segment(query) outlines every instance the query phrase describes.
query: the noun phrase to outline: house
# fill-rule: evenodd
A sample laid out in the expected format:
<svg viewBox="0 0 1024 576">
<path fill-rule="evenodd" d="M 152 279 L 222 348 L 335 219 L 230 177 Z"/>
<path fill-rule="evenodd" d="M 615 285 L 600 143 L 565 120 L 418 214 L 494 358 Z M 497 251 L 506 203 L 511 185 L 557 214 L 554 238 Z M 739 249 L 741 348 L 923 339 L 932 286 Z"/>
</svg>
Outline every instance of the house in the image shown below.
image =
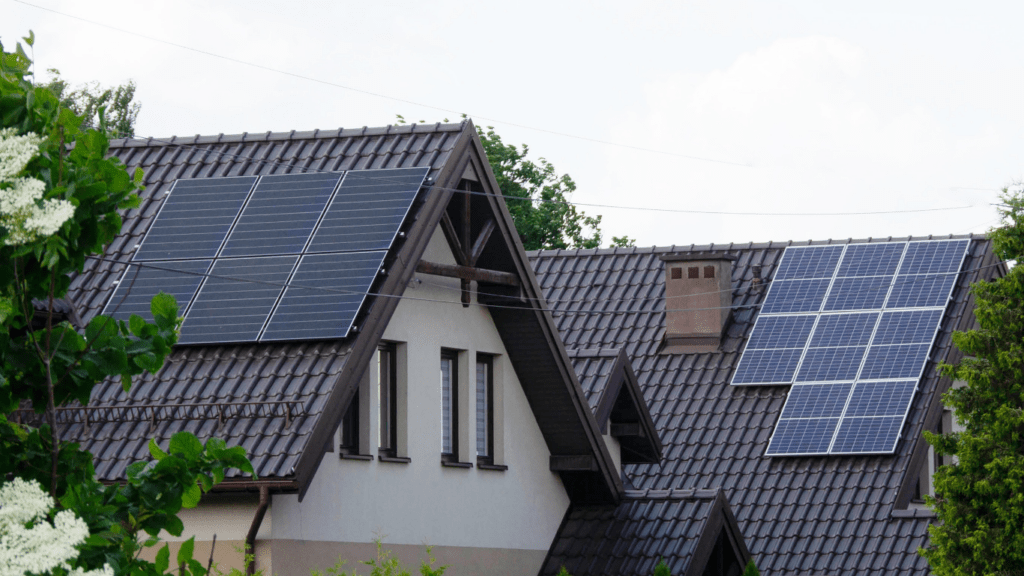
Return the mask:
<svg viewBox="0 0 1024 576">
<path fill-rule="evenodd" d="M 744 541 L 762 574 L 928 574 L 928 564 L 916 551 L 928 543 L 927 527 L 935 518 L 922 501 L 939 460 L 922 437 L 922 431 L 949 431 L 956 424 L 939 397 L 954 384 L 936 370 L 941 362 L 955 363 L 962 355 L 951 343 L 951 332 L 975 327 L 969 284 L 1001 276 L 1007 270 L 984 237 L 966 236 L 746 244 L 540 251 L 530 253 L 531 264 L 568 350 L 618 349 L 628 357 L 659 434 L 663 452 L 661 462 L 623 465 L 624 498 L 617 504 L 573 504 L 540 574 L 553 575 L 564 565 L 573 575 L 644 572 L 658 556 L 686 557 L 695 540 L 677 540 L 691 529 L 689 521 L 724 496 Z M 872 405 L 880 410 L 868 418 L 855 411 Z M 737 546 L 723 537 L 719 549 Z M 768 345 L 769 340 L 799 343 Z"/>
<path fill-rule="evenodd" d="M 197 535 L 197 555 L 206 555 L 215 536 L 217 561 L 237 565 L 239 547 L 252 546 L 257 569 L 280 576 L 308 574 L 310 569 L 373 557 L 375 536 L 410 565 L 424 558 L 425 543 L 452 574 L 538 574 L 560 529 L 578 522 L 567 516 L 572 506 L 615 506 L 625 498 L 622 467 L 658 463 L 663 449 L 629 359 L 619 351 L 566 351 L 497 187 L 472 122 L 346 130 L 114 141 L 109 152 L 146 175 L 141 207 L 126 212 L 121 235 L 73 281 L 69 297 L 85 322 L 101 312 L 121 318 L 147 314 L 149 300 L 159 289 L 177 296 L 184 319 L 181 338 L 160 373 L 137 378 L 127 394 L 115 380 L 96 386 L 88 406 L 60 408 L 63 436 L 94 452 L 99 479 L 117 483 L 130 462 L 147 459 L 150 437 L 162 444 L 181 430 L 245 446 L 259 478 L 233 473 L 195 509 L 183 512 L 186 535 Z M 672 495 L 692 514 L 685 574 L 703 574 L 722 532 L 729 533 L 733 565 L 746 562 L 746 550 L 723 492 Z"/>
</svg>

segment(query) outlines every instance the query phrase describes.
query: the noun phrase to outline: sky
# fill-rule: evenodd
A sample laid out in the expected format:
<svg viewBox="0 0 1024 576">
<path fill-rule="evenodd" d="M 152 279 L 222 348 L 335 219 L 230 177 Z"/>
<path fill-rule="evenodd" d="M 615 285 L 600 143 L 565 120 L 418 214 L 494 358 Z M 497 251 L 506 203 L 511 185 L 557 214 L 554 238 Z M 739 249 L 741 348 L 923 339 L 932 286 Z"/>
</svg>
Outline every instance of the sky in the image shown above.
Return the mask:
<svg viewBox="0 0 1024 576">
<path fill-rule="evenodd" d="M 0 39 L 8 50 L 32 29 L 37 70 L 55 68 L 73 84 L 96 81 L 109 86 L 134 79 L 142 108 L 135 131 L 138 137 L 348 128 L 391 124 L 399 113 L 410 121 L 458 120 L 465 112 L 480 126 L 492 126 L 506 143 L 528 144 L 531 158 L 544 157 L 579 185 L 572 198 L 587 214 L 602 214 L 604 238 L 627 235 L 641 246 L 978 233 L 998 224 L 999 190 L 1024 179 L 1024 34 L 1024 2 L 717 2 L 705 1 L 563 2 L 245 1 L 0 0 Z"/>
</svg>

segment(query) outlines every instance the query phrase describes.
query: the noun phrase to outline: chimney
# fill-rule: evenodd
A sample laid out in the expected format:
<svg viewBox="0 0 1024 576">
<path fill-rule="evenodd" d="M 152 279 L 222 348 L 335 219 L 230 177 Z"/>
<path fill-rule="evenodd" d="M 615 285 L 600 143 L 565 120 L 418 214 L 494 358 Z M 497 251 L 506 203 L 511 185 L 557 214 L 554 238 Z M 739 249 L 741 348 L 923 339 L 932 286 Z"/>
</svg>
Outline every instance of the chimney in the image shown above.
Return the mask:
<svg viewBox="0 0 1024 576">
<path fill-rule="evenodd" d="M 665 264 L 666 332 L 661 353 L 673 354 L 710 352 L 718 350 L 724 329 L 731 313 L 732 297 L 731 275 L 732 263 L 738 258 L 722 253 L 694 253 L 682 255 L 667 255 L 660 257 Z"/>
</svg>

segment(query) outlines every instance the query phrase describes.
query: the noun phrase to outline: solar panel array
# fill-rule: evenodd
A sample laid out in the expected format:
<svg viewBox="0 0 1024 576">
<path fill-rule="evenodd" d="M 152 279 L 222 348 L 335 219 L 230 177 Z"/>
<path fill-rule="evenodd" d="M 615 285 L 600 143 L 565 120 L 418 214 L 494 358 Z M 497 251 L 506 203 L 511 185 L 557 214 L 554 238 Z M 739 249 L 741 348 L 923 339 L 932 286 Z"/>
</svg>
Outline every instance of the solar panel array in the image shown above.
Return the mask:
<svg viewBox="0 0 1024 576">
<path fill-rule="evenodd" d="M 428 173 L 426 168 L 393 169 L 217 178 L 176 181 L 103 312 L 126 321 L 133 313 L 152 321 L 148 302 L 160 290 L 175 296 L 184 315 L 180 344 L 193 344 L 345 338 Z"/>
<path fill-rule="evenodd" d="M 796 247 L 787 247 L 732 379 L 732 385 L 792 385 L 767 451 L 768 456 L 893 453 L 967 248 L 967 239 Z"/>
</svg>

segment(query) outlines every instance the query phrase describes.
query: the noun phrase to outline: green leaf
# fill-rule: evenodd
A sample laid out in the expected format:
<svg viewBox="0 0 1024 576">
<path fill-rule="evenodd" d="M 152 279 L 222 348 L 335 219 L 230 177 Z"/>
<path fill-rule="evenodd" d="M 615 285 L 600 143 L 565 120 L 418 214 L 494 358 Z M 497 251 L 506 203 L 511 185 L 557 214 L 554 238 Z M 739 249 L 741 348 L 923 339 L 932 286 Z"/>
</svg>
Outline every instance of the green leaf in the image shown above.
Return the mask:
<svg viewBox="0 0 1024 576">
<path fill-rule="evenodd" d="M 171 515 L 166 518 L 164 525 L 164 529 L 170 534 L 176 537 L 180 536 L 182 534 L 184 527 L 182 521 L 177 516 Z"/>
<path fill-rule="evenodd" d="M 203 447 L 199 440 L 191 433 L 183 431 L 173 435 L 169 444 L 169 452 L 172 454 L 178 454 L 183 456 L 189 460 L 195 460 L 203 451 Z"/>
<path fill-rule="evenodd" d="M 35 36 L 34 37 L 34 33 L 30 28 L 29 32 L 29 36 L 25 37 L 22 38 L 29 47 L 34 46 Z"/>
<path fill-rule="evenodd" d="M 161 574 L 165 574 L 169 566 L 169 559 L 170 553 L 168 544 L 165 544 L 158 552 L 155 559 L 155 567 L 157 572 Z"/>
<path fill-rule="evenodd" d="M 149 443 L 149 451 L 155 460 L 161 460 L 169 455 L 161 449 L 156 442 L 155 439 L 151 439 Z"/>
<path fill-rule="evenodd" d="M 185 489 L 182 495 L 182 506 L 188 510 L 197 506 L 201 498 L 202 493 L 199 484 L 193 484 Z"/>
<path fill-rule="evenodd" d="M 194 549 L 194 542 L 195 536 L 182 543 L 177 555 L 177 565 L 185 564 L 190 560 L 192 560 Z"/>
<path fill-rule="evenodd" d="M 132 334 L 136 336 L 141 336 L 146 322 L 142 317 L 135 314 L 132 314 L 129 319 L 129 327 Z"/>
<path fill-rule="evenodd" d="M 155 323 L 164 330 L 173 328 L 176 322 L 179 308 L 177 302 L 173 296 L 160 291 L 151 301 L 151 312 L 154 318 Z"/>
</svg>

